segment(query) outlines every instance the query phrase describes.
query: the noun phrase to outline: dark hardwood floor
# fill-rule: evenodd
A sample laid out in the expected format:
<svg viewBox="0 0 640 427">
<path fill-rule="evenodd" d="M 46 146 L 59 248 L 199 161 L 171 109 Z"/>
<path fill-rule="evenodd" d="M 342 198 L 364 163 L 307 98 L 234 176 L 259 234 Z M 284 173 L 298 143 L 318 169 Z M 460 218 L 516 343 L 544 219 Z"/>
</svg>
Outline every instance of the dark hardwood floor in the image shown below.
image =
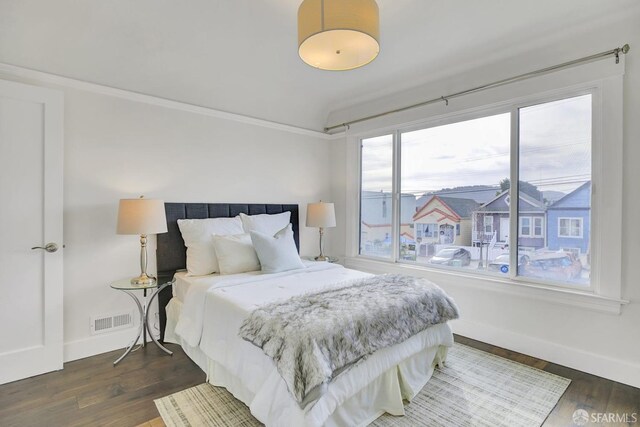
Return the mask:
<svg viewBox="0 0 640 427">
<path fill-rule="evenodd" d="M 113 361 L 122 354 L 122 349 L 72 362 L 66 363 L 63 370 L 34 377 L 0 386 L 0 426 L 135 426 L 159 416 L 153 400 L 204 382 L 205 374 L 187 357 L 179 346 L 167 344 L 168 348 L 174 352 L 173 356 L 167 356 L 152 343 L 129 355 L 114 368 Z"/>
<path fill-rule="evenodd" d="M 165 355 L 152 344 L 131 354 L 115 368 L 111 363 L 121 354 L 120 350 L 68 363 L 63 370 L 0 386 L 0 426 L 135 426 L 142 424 L 155 427 L 163 425 L 152 400 L 204 382 L 206 376 L 183 352 L 178 345 L 167 345 L 175 354 L 171 357 Z M 547 420 L 545 426 L 573 426 L 572 415 L 575 410 L 581 408 L 590 412 L 640 414 L 640 389 L 628 386 L 456 335 L 456 341 L 497 355 L 571 379 L 572 383 Z"/>
</svg>

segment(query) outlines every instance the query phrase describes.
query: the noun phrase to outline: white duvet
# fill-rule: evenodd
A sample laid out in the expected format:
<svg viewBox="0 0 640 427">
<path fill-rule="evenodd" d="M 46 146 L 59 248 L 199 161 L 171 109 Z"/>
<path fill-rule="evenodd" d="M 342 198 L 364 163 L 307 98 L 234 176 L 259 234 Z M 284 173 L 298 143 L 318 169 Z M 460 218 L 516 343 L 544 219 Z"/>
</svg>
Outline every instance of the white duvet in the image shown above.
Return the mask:
<svg viewBox="0 0 640 427">
<path fill-rule="evenodd" d="M 443 345 L 452 346 L 452 334 L 447 324 L 434 326 L 397 345 L 380 350 L 336 378 L 329 386 L 326 394 L 312 406 L 302 411 L 289 393 L 272 360 L 258 348 L 238 336 L 239 327 L 250 312 L 261 305 L 308 292 L 335 286 L 348 280 L 367 277 L 371 274 L 348 269 L 336 264 L 324 263 L 306 263 L 306 268 L 283 273 L 265 274 L 257 272 L 229 275 L 213 275 L 190 279 L 191 284 L 185 294 L 180 317 L 175 329 L 184 344 L 199 348 L 209 359 L 208 377 L 211 384 L 224 386 L 238 398 L 248 404 L 254 416 L 267 425 L 282 426 L 299 425 L 322 426 L 337 408 L 389 369 L 406 359 L 428 348 Z"/>
</svg>

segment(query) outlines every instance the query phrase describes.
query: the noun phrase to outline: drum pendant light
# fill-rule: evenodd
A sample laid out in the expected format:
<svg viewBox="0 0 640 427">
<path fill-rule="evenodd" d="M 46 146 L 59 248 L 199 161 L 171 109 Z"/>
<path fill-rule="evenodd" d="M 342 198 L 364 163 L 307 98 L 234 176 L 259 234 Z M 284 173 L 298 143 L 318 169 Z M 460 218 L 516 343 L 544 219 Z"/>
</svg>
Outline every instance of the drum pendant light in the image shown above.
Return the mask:
<svg viewBox="0 0 640 427">
<path fill-rule="evenodd" d="M 379 51 L 379 9 L 375 0 L 304 0 L 298 9 L 298 31 L 299 55 L 304 62 L 313 67 L 325 70 L 349 70 L 363 66 L 375 59 Z"/>
</svg>

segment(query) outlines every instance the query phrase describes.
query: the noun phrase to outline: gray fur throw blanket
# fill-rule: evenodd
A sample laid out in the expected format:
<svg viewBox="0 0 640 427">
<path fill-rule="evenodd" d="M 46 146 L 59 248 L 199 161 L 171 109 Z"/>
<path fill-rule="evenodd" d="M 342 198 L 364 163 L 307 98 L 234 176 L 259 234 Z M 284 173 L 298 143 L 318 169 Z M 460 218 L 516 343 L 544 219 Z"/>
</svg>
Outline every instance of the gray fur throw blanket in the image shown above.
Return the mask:
<svg viewBox="0 0 640 427">
<path fill-rule="evenodd" d="M 241 326 L 239 333 L 241 337 L 259 347 L 273 359 L 290 392 L 302 409 L 317 401 L 324 393 L 331 380 L 363 358 L 379 349 L 400 343 L 430 326 L 458 318 L 458 310 L 452 299 L 440 288 L 428 280 L 401 275 L 382 275 L 347 282 L 335 288 L 293 297 L 285 301 L 276 302 L 254 310 Z"/>
</svg>

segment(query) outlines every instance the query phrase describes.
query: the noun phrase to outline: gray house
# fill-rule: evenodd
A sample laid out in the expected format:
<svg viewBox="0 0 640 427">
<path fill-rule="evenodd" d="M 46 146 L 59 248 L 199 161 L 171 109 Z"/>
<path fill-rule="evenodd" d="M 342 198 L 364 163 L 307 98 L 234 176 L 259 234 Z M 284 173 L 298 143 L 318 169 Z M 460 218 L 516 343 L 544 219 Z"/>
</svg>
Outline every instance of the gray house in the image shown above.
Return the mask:
<svg viewBox="0 0 640 427">
<path fill-rule="evenodd" d="M 472 240 L 474 246 L 490 242 L 495 232 L 497 245 L 505 245 L 509 242 L 510 224 L 510 199 L 509 190 L 505 190 L 494 198 L 481 206 L 474 214 Z M 546 246 L 546 207 L 543 202 L 521 192 L 519 198 L 519 222 L 518 227 L 519 247 L 538 249 Z"/>
</svg>

